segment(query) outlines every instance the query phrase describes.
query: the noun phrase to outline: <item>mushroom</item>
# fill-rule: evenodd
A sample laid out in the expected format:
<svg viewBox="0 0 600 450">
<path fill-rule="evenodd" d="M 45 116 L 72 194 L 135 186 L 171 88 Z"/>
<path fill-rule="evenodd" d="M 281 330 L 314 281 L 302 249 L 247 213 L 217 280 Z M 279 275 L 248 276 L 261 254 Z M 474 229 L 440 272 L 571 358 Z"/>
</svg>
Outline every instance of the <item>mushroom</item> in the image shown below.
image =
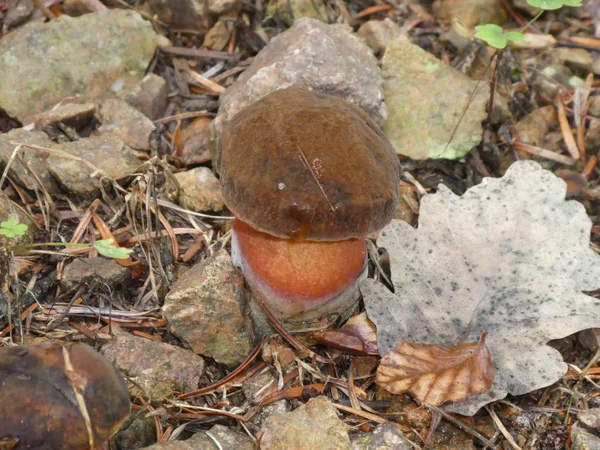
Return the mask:
<svg viewBox="0 0 600 450">
<path fill-rule="evenodd" d="M 97 448 L 117 431 L 130 412 L 129 394 L 123 378 L 110 362 L 90 347 L 79 343 L 62 345 L 53 344 L 18 346 L 0 349 L 0 448 L 16 449 L 47 449 L 80 450 Z"/>
<path fill-rule="evenodd" d="M 287 324 L 345 319 L 350 316 L 359 299 L 358 283 L 366 274 L 366 237 L 384 227 L 393 217 L 398 198 L 400 167 L 397 154 L 379 127 L 362 109 L 343 99 L 292 87 L 273 92 L 240 112 L 223 127 L 216 163 L 225 203 L 235 216 L 232 238 L 232 261 L 241 270 L 253 294 L 261 299 L 275 316 Z"/>
</svg>

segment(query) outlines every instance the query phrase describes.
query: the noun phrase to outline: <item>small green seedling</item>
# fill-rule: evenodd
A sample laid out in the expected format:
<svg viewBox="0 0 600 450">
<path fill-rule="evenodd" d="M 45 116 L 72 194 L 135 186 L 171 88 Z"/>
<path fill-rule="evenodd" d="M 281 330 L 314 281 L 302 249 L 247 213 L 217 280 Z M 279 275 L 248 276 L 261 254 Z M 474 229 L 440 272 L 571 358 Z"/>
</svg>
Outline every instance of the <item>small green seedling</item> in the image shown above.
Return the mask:
<svg viewBox="0 0 600 450">
<path fill-rule="evenodd" d="M 582 0 L 527 0 L 527 3 L 532 6 L 539 8 L 543 10 L 554 10 L 559 9 L 565 6 L 578 7 L 582 5 Z"/>
<path fill-rule="evenodd" d="M 19 223 L 16 219 L 8 219 L 8 220 L 0 223 L 0 235 L 3 235 L 9 238 L 12 238 L 18 236 L 23 236 L 27 230 L 27 225 Z"/>
<path fill-rule="evenodd" d="M 493 24 L 483 24 L 475 27 L 476 32 L 474 37 L 483 41 L 497 50 L 501 50 L 512 43 L 522 41 L 524 37 L 523 31 L 539 18 L 544 11 L 560 9 L 565 6 L 576 7 L 581 6 L 582 0 L 527 0 L 527 4 L 542 10 L 519 31 L 505 31 L 500 26 Z M 455 25 L 455 29 L 462 35 L 464 35 L 464 30 L 462 30 L 460 25 Z"/>
<path fill-rule="evenodd" d="M 475 37 L 488 43 L 492 47 L 498 49 L 504 49 L 508 43 L 523 41 L 524 37 L 523 33 L 519 32 L 508 32 L 503 30 L 500 26 L 493 24 L 486 24 L 484 25 L 480 25 L 475 27 L 476 32 Z"/>
<path fill-rule="evenodd" d="M 129 257 L 132 251 L 131 249 L 114 246 L 114 238 L 110 238 L 97 241 L 92 244 L 98 253 L 108 258 L 121 259 L 125 259 Z M 0 234 L 10 238 L 24 235 L 29 226 L 20 223 L 15 219 L 9 219 L 0 223 Z M 36 247 L 58 246 L 67 247 L 86 247 L 90 244 L 80 243 L 39 243 L 18 245 L 8 251 L 20 253 Z"/>
</svg>

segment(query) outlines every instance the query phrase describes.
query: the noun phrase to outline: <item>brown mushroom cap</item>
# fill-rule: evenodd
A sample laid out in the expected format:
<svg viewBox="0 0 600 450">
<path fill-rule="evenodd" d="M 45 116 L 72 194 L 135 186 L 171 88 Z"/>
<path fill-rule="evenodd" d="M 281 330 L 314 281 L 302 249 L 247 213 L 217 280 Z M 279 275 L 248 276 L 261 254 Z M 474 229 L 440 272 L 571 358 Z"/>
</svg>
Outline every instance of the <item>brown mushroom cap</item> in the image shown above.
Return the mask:
<svg viewBox="0 0 600 450">
<path fill-rule="evenodd" d="M 336 241 L 365 236 L 384 227 L 393 216 L 398 197 L 400 170 L 397 154 L 383 133 L 364 111 L 349 102 L 337 97 L 318 94 L 297 88 L 287 88 L 272 93 L 240 112 L 224 127 L 220 142 L 220 151 L 217 161 L 225 203 L 236 216 L 256 229 L 278 237 L 323 241 Z"/>
</svg>

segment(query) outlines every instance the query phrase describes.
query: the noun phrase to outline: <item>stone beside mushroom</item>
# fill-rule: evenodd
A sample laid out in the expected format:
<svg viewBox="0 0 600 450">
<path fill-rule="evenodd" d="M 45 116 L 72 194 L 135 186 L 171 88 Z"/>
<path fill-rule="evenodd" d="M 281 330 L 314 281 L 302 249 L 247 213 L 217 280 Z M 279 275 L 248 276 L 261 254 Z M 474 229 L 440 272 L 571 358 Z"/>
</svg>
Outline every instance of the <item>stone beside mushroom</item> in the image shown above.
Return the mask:
<svg viewBox="0 0 600 450">
<path fill-rule="evenodd" d="M 237 216 L 233 226 L 232 253 L 233 264 L 240 267 L 253 294 L 261 299 L 276 317 L 288 325 L 321 322 L 330 323 L 350 316 L 359 299 L 358 283 L 366 274 L 366 237 L 384 227 L 392 219 L 397 202 L 400 177 L 400 165 L 395 151 L 375 122 L 360 108 L 345 100 L 293 87 L 273 92 L 236 115 L 223 129 L 216 162 L 225 204 Z"/>
</svg>

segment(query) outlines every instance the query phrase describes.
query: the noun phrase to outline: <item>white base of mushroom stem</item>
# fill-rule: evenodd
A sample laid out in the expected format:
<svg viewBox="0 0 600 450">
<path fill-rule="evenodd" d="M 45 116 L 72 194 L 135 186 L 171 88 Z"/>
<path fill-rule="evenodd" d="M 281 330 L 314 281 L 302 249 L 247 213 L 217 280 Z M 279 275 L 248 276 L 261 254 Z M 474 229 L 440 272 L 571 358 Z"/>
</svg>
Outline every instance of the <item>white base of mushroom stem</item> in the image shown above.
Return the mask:
<svg viewBox="0 0 600 450">
<path fill-rule="evenodd" d="M 308 302 L 287 298 L 276 292 L 268 286 L 260 282 L 240 253 L 237 237 L 235 231 L 232 233 L 231 248 L 232 264 L 241 270 L 252 293 L 251 300 L 251 309 L 257 313 L 256 297 L 260 298 L 269 311 L 288 328 L 296 329 L 316 326 L 320 327 L 344 321 L 350 317 L 357 306 L 361 295 L 359 289 L 360 282 L 367 277 L 367 261 L 366 256 L 363 270 L 356 280 L 340 293 L 314 301 Z"/>
</svg>

